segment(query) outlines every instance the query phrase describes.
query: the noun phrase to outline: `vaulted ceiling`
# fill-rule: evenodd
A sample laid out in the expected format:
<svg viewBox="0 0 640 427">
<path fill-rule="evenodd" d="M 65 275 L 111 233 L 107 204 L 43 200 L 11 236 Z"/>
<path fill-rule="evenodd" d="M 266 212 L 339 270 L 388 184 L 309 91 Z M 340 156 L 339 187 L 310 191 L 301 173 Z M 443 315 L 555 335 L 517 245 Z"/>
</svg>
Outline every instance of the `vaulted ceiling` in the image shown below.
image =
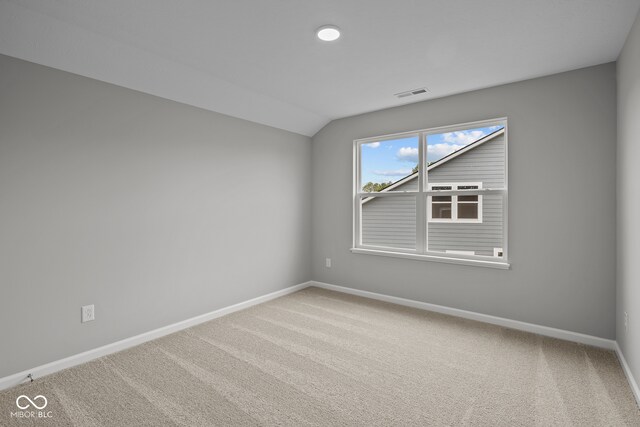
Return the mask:
<svg viewBox="0 0 640 427">
<path fill-rule="evenodd" d="M 639 8 L 640 0 L 253 0 L 0 0 L 0 53 L 244 119 L 311 136 L 331 120 L 352 115 L 616 60 Z M 314 30 L 325 24 L 335 24 L 342 29 L 342 37 L 334 44 L 318 41 Z M 427 86 L 429 93 L 398 99 L 396 93 Z"/>
</svg>

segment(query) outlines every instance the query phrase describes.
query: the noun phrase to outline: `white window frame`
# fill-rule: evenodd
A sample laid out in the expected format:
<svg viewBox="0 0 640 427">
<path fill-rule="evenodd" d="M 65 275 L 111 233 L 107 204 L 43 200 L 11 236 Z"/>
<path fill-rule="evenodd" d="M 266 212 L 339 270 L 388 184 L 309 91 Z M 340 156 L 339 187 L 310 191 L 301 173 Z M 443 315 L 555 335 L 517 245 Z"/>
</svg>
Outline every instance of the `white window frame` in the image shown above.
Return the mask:
<svg viewBox="0 0 640 427">
<path fill-rule="evenodd" d="M 366 254 L 418 260 L 488 267 L 509 270 L 508 244 L 508 119 L 505 117 L 419 130 L 353 140 L 353 237 L 351 253 Z M 428 135 L 492 126 L 499 125 L 504 127 L 505 153 L 505 169 L 504 188 L 480 188 L 473 190 L 430 191 L 425 168 L 427 162 L 426 143 Z M 497 257 L 446 252 L 428 251 L 427 230 L 430 215 L 426 198 L 433 195 L 449 195 L 456 196 L 462 194 L 479 196 L 479 203 L 482 195 L 498 194 L 503 196 L 503 258 Z M 364 193 L 361 189 L 361 145 L 374 142 L 419 136 L 418 191 L 393 191 Z M 416 196 L 416 249 L 404 249 L 367 245 L 362 245 L 361 201 L 372 196 L 379 197 Z M 456 153 L 461 154 L 467 150 L 463 148 Z M 468 183 L 458 182 L 454 184 L 463 185 Z M 447 185 L 444 183 L 433 183 L 437 185 Z M 483 214 L 479 205 L 479 215 Z"/>
<path fill-rule="evenodd" d="M 472 202 L 458 201 L 458 195 L 451 195 L 451 218 L 432 218 L 432 203 L 448 203 L 446 202 L 432 202 L 432 196 L 427 196 L 427 210 L 428 222 L 433 223 L 482 223 L 482 195 L 478 195 L 478 202 Z M 458 207 L 460 203 L 465 204 L 477 203 L 478 207 L 478 218 L 458 218 Z M 428 190 L 433 191 L 443 191 L 441 190 L 432 190 L 432 186 L 449 186 L 453 190 L 458 190 L 460 186 L 476 186 L 480 189 L 482 189 L 482 182 L 452 182 L 442 183 L 428 183 Z"/>
</svg>

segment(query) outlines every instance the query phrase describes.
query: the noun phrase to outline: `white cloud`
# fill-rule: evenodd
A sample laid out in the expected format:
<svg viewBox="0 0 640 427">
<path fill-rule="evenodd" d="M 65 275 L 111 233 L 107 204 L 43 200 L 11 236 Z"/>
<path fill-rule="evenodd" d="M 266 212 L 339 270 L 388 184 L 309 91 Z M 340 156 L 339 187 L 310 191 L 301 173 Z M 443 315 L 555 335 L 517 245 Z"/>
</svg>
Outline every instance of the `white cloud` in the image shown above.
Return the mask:
<svg viewBox="0 0 640 427">
<path fill-rule="evenodd" d="M 469 131 L 459 131 L 444 133 L 443 136 L 443 140 L 448 143 L 460 145 L 464 146 L 476 141 L 487 134 L 480 130 L 471 130 Z"/>
<path fill-rule="evenodd" d="M 372 142 L 374 143 L 370 143 L 364 144 L 364 145 L 370 148 L 374 148 L 374 149 L 379 147 L 380 146 L 380 142 Z"/>
<path fill-rule="evenodd" d="M 398 160 L 403 161 L 410 162 L 414 162 L 414 163 L 418 161 L 418 148 L 410 147 L 401 147 L 396 154 Z"/>
<path fill-rule="evenodd" d="M 438 144 L 432 144 L 427 146 L 428 157 L 431 159 L 439 159 L 456 151 L 464 147 L 466 145 L 453 144 L 442 143 Z"/>
<path fill-rule="evenodd" d="M 493 126 L 491 126 L 488 128 L 490 131 L 494 131 L 502 127 L 503 126 L 495 125 Z"/>
<path fill-rule="evenodd" d="M 375 170 L 374 169 L 373 174 L 381 176 L 397 177 L 406 176 L 412 173 L 412 169 L 399 169 L 397 170 Z"/>
</svg>

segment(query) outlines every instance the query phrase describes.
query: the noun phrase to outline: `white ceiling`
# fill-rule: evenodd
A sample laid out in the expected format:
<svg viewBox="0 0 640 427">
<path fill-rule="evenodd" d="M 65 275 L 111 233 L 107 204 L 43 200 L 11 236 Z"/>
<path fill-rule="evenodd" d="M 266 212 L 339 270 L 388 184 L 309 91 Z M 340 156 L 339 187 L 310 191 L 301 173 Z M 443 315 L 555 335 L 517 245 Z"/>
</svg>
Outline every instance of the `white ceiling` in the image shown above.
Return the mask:
<svg viewBox="0 0 640 427">
<path fill-rule="evenodd" d="M 225 114 L 311 136 L 333 119 L 616 60 L 639 8 L 639 0 L 237 0 L 0 0 L 0 53 L 68 71 Z M 325 23 L 340 26 L 344 36 L 335 44 L 317 41 L 314 30 Z M 427 85 L 431 93 L 399 100 L 392 94 Z"/>
</svg>

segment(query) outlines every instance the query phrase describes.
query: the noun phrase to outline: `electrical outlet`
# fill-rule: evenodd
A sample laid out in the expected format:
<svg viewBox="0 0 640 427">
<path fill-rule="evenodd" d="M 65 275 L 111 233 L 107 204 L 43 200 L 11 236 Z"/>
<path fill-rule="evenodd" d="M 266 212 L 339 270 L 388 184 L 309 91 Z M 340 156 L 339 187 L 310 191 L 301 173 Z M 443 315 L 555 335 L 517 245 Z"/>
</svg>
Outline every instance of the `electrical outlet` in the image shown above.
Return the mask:
<svg viewBox="0 0 640 427">
<path fill-rule="evenodd" d="M 325 264 L 327 268 L 331 268 L 331 258 L 326 258 L 326 260 Z"/>
<path fill-rule="evenodd" d="M 624 324 L 625 332 L 629 331 L 628 330 L 628 325 L 629 317 L 627 312 L 625 310 L 624 315 Z"/>
<path fill-rule="evenodd" d="M 82 314 L 81 322 L 83 323 L 95 320 L 95 308 L 93 304 L 92 305 L 82 306 L 81 312 Z"/>
</svg>

